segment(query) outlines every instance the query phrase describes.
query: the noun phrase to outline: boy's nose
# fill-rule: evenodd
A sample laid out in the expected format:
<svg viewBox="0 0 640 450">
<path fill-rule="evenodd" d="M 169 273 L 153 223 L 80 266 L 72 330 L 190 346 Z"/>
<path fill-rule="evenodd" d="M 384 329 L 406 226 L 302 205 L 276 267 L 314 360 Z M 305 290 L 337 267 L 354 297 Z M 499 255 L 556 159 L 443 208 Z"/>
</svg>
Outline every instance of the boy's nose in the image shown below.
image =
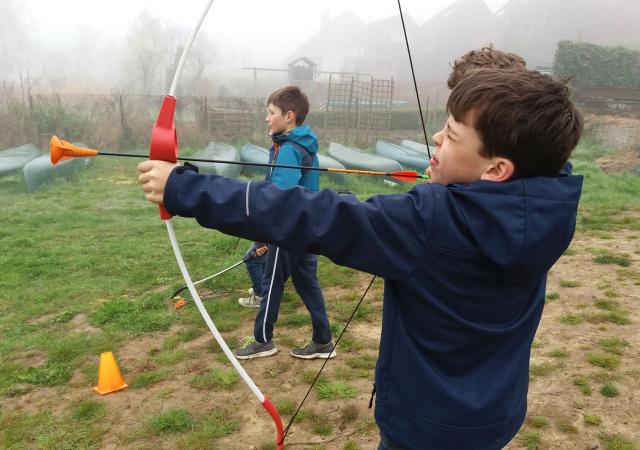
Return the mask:
<svg viewBox="0 0 640 450">
<path fill-rule="evenodd" d="M 442 140 L 443 130 L 438 131 L 440 132 L 435 133 L 432 137 L 434 144 L 438 147 L 442 146 L 441 145 Z"/>
</svg>

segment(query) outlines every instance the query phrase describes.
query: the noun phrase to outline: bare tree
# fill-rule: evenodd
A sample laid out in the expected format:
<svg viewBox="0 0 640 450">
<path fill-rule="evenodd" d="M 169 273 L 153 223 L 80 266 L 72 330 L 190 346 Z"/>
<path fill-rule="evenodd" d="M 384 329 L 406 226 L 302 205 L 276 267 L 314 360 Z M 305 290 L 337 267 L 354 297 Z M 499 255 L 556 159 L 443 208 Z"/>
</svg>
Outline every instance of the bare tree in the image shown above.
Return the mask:
<svg viewBox="0 0 640 450">
<path fill-rule="evenodd" d="M 185 80 L 184 84 L 183 95 L 197 95 L 195 94 L 205 95 L 209 94 L 206 90 L 206 86 L 201 86 L 203 77 L 211 64 L 215 62 L 217 53 L 215 44 L 206 33 L 201 33 L 194 42 L 189 57 L 186 62 L 188 71 L 185 75 Z"/>
<path fill-rule="evenodd" d="M 164 70 L 168 66 L 171 56 L 171 37 L 167 26 L 158 18 L 143 10 L 137 18 L 128 32 L 125 45 L 125 53 L 122 60 L 122 66 L 124 74 L 123 91 L 138 94 L 151 94 L 162 93 L 164 89 Z"/>
</svg>

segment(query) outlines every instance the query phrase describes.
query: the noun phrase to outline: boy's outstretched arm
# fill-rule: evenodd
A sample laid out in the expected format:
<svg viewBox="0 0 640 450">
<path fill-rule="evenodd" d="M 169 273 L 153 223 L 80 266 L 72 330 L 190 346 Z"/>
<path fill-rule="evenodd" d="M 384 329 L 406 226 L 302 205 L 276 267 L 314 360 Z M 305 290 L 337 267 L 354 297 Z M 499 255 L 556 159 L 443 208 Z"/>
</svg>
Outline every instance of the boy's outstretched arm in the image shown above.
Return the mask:
<svg viewBox="0 0 640 450">
<path fill-rule="evenodd" d="M 269 182 L 243 182 L 214 175 L 198 174 L 182 167 L 173 170 L 167 180 L 168 171 L 174 167 L 158 161 L 147 161 L 139 165 L 140 179 L 149 200 L 156 203 L 162 202 L 171 214 L 195 218 L 203 226 L 220 230 L 224 233 L 257 241 L 275 244 L 295 253 L 308 252 L 325 255 L 338 264 L 375 274 L 388 279 L 401 279 L 407 276 L 420 261 L 429 243 L 434 214 L 434 198 L 432 186 L 426 184 L 417 187 L 407 194 L 375 196 L 362 203 L 352 195 L 345 196 L 326 189 L 316 194 L 299 187 L 281 189 Z M 164 198 L 159 196 L 162 189 Z"/>
</svg>

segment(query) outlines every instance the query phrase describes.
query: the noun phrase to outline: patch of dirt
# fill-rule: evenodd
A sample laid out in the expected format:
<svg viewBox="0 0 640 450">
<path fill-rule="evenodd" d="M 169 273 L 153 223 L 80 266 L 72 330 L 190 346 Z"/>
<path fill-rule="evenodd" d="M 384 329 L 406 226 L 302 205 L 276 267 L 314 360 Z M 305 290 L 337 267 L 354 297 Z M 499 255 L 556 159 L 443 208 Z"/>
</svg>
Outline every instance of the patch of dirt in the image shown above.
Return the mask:
<svg viewBox="0 0 640 450">
<path fill-rule="evenodd" d="M 89 334 L 99 333 L 101 330 L 98 328 L 93 326 L 88 323 L 86 314 L 82 313 L 73 317 L 69 322 L 69 324 L 72 328 L 73 332 L 80 333 L 91 333 Z"/>
<path fill-rule="evenodd" d="M 640 125 L 640 120 L 636 118 L 628 117 L 606 115 L 596 114 L 585 114 L 585 123 L 592 124 L 598 124 L 613 125 L 627 127 L 632 127 Z"/>
<path fill-rule="evenodd" d="M 44 323 L 49 322 L 53 320 L 55 316 L 55 314 L 47 314 L 29 320 L 29 321 L 26 322 L 31 325 L 35 325 Z"/>
<path fill-rule="evenodd" d="M 635 149 L 627 149 L 608 154 L 601 157 L 596 160 L 596 164 L 606 173 L 617 173 L 632 172 L 638 168 L 640 168 L 640 146 Z"/>
<path fill-rule="evenodd" d="M 35 350 L 26 350 L 18 354 L 14 355 L 10 358 L 10 362 L 14 364 L 26 367 L 36 367 L 44 365 L 46 359 L 46 355 L 44 352 Z"/>
</svg>

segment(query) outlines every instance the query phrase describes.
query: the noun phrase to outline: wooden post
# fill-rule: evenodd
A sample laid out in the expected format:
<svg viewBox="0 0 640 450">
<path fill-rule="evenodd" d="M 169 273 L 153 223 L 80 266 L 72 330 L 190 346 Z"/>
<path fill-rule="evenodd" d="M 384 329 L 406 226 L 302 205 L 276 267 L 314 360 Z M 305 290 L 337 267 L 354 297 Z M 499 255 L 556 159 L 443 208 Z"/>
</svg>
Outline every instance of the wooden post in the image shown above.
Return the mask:
<svg viewBox="0 0 640 450">
<path fill-rule="evenodd" d="M 391 126 L 391 111 L 393 103 L 394 93 L 394 81 L 393 76 L 390 81 L 390 96 L 389 100 L 388 119 L 388 130 L 390 130 Z"/>
<path fill-rule="evenodd" d="M 329 73 L 329 78 L 327 94 L 327 99 L 325 107 L 324 118 L 324 127 L 323 125 L 325 136 L 327 135 L 327 121 L 331 96 L 332 77 L 332 73 Z"/>
<path fill-rule="evenodd" d="M 347 110 L 347 117 L 349 117 L 350 122 L 351 120 L 351 104 L 353 100 L 353 93 L 354 85 L 355 81 L 353 75 L 351 78 L 351 82 L 349 96 Z M 348 141 L 347 136 L 347 131 L 348 129 L 346 124 L 345 123 L 344 133 L 344 137 L 345 141 Z M 353 128 L 353 125 L 350 127 Z"/>
<path fill-rule="evenodd" d="M 205 94 L 204 99 L 204 108 L 203 112 L 202 119 L 204 122 L 204 128 L 208 133 L 209 131 L 208 111 L 208 98 Z"/>
<path fill-rule="evenodd" d="M 118 95 L 118 100 L 119 112 L 120 120 L 121 130 L 125 130 L 125 122 L 123 106 L 122 95 Z"/>
</svg>

